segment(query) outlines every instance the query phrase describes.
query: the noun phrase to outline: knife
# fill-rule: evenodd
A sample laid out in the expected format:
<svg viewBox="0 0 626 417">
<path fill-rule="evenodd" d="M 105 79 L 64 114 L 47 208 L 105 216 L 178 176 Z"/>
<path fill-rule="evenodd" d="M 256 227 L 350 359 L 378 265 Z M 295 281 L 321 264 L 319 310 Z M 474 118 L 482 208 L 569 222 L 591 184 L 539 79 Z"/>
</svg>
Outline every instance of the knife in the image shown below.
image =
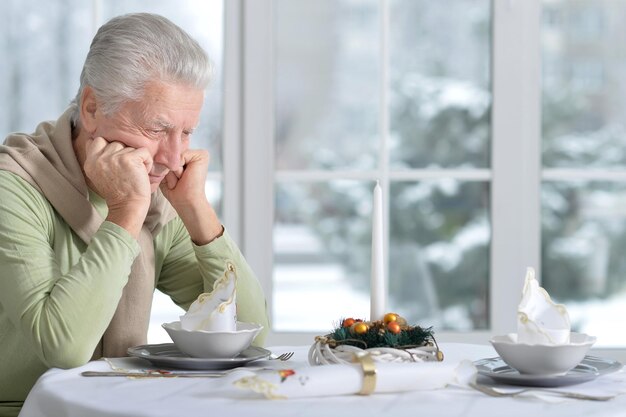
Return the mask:
<svg viewBox="0 0 626 417">
<path fill-rule="evenodd" d="M 249 366 L 247 367 L 238 367 L 220 371 L 204 372 L 192 372 L 170 371 L 157 371 L 157 370 L 142 372 L 112 371 L 83 371 L 80 375 L 88 377 L 118 377 L 122 376 L 126 377 L 145 378 L 164 378 L 187 377 L 221 377 L 236 371 L 249 371 L 270 370 L 274 370 L 278 371 L 282 369 L 281 367 Z"/>
<path fill-rule="evenodd" d="M 145 378 L 170 378 L 187 377 L 185 378 L 194 377 L 221 377 L 226 375 L 226 372 L 198 372 L 192 373 L 170 372 L 134 372 L 112 371 L 85 371 L 80 374 L 87 377 L 122 377 Z"/>
</svg>

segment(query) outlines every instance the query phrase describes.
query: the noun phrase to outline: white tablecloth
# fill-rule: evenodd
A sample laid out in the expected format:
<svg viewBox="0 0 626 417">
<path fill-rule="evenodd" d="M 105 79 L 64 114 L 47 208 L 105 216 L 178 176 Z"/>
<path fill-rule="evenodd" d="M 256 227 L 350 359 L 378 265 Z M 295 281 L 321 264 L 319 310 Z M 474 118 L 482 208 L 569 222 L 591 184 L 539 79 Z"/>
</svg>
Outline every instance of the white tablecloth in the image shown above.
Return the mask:
<svg viewBox="0 0 626 417">
<path fill-rule="evenodd" d="M 376 416 L 413 417 L 417 416 L 438 417 L 452 416 L 465 417 L 493 417 L 582 416 L 626 416 L 626 395 L 619 396 L 609 401 L 603 402 L 560 399 L 556 402 L 549 402 L 534 397 L 514 398 L 510 397 L 498 398 L 490 397 L 473 390 L 453 387 L 438 390 L 364 396 L 354 395 L 304 399 L 272 400 L 253 398 L 252 393 L 234 388 L 232 382 L 246 375 L 248 371 L 236 372 L 222 378 L 173 378 L 131 379 L 123 377 L 81 377 L 80 372 L 87 370 L 111 370 L 105 361 L 94 361 L 82 367 L 68 370 L 52 369 L 42 376 L 28 396 L 20 417 L 53 416 L 57 417 L 162 416 L 240 416 L 265 417 Z M 440 344 L 447 361 L 458 362 L 464 359 L 474 360 L 497 355 L 489 345 Z M 275 353 L 291 351 L 297 352 L 290 361 L 294 366 L 305 363 L 308 346 L 283 346 L 270 348 Z"/>
</svg>

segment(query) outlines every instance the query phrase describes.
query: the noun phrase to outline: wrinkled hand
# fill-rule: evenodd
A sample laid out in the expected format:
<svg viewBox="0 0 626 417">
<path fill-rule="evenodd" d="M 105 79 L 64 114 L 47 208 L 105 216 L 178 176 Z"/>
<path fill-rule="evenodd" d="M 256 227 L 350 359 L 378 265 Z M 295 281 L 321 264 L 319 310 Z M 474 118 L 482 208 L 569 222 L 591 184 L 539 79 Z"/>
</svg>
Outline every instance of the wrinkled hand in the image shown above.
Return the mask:
<svg viewBox="0 0 626 417">
<path fill-rule="evenodd" d="M 182 155 L 182 168 L 169 172 L 166 176 L 160 187 L 164 195 L 170 202 L 180 217 L 188 231 L 193 242 L 199 246 L 210 242 L 223 233 L 223 228 L 215 212 L 205 196 L 205 185 L 209 162 L 209 153 L 204 150 L 186 150 Z"/>
<path fill-rule="evenodd" d="M 153 161 L 151 156 L 147 150 L 142 148 L 137 149 L 126 146 L 119 142 L 109 142 L 100 136 L 88 141 L 86 148 L 86 157 L 84 165 L 85 174 L 91 186 L 106 202 L 109 209 L 109 214 L 122 222 L 132 222 L 134 227 L 138 223 L 140 228 L 147 213 L 151 199 L 151 189 L 148 173 L 152 169 Z M 123 227 L 128 226 L 117 221 Z"/>
<path fill-rule="evenodd" d="M 172 205 L 180 214 L 180 210 L 199 204 L 206 200 L 205 190 L 205 186 L 209 163 L 209 153 L 204 150 L 185 150 L 181 156 L 182 162 L 182 166 L 177 170 L 169 172 L 166 176 L 160 187 L 162 192 Z"/>
</svg>

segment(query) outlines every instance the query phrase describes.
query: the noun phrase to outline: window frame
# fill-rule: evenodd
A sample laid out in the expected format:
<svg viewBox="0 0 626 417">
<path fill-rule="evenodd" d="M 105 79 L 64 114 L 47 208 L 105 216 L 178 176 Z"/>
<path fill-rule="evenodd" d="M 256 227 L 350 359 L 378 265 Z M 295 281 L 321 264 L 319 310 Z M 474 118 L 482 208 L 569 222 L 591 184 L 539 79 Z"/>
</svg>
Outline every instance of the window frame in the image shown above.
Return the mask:
<svg viewBox="0 0 626 417">
<path fill-rule="evenodd" d="M 510 307 L 519 303 L 526 267 L 532 266 L 541 271 L 541 180 L 552 178 L 551 170 L 541 170 L 541 0 L 492 1 L 492 63 L 491 169 L 482 170 L 413 170 L 410 175 L 411 179 L 449 177 L 490 182 L 491 189 L 490 217 L 491 225 L 489 296 L 490 326 L 488 330 L 467 332 L 437 332 L 438 341 L 487 344 L 491 336 L 516 331 L 516 310 Z M 350 177 L 348 172 L 274 172 L 274 121 L 273 0 L 225 1 L 226 53 L 236 55 L 237 59 L 225 60 L 225 132 L 238 132 L 225 140 L 225 148 L 231 140 L 238 141 L 238 151 L 224 156 L 224 166 L 240 165 L 239 172 L 224 171 L 225 215 L 232 210 L 240 215 L 241 226 L 236 236 L 252 268 L 256 271 L 266 295 L 270 314 L 272 310 L 273 247 L 270 243 L 273 235 L 274 205 L 274 184 L 275 180 Z M 270 331 L 269 344 L 310 344 L 316 334 L 308 332 L 282 332 Z M 387 196 L 390 179 L 396 179 L 383 162 L 376 175 L 383 175 L 383 190 Z M 603 348 L 594 350 L 619 359 L 626 358 L 626 349 Z M 389 0 L 379 0 L 383 37 Z M 228 190 L 240 190 L 235 199 L 226 200 Z M 238 100 L 238 106 L 228 108 L 228 100 Z M 229 84 L 235 92 L 237 98 L 228 97 Z M 386 103 L 384 88 L 381 88 L 381 103 Z M 240 85 L 235 81 L 229 82 L 229 78 L 238 78 Z M 389 126 L 381 115 L 384 128 Z M 384 138 L 380 149 L 385 153 Z M 382 78 L 387 73 L 382 66 Z"/>
</svg>

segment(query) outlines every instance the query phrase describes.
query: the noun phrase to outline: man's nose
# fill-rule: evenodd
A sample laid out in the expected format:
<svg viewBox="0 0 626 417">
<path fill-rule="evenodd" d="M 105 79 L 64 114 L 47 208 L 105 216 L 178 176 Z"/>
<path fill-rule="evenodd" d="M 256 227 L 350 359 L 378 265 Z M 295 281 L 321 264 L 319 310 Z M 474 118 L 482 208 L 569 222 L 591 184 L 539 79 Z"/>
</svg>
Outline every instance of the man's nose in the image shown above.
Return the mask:
<svg viewBox="0 0 626 417">
<path fill-rule="evenodd" d="M 183 150 L 183 144 L 181 136 L 175 133 L 169 134 L 166 140 L 160 142 L 154 161 L 159 164 L 166 166 L 171 171 L 175 171 L 181 167 L 181 157 Z"/>
</svg>

